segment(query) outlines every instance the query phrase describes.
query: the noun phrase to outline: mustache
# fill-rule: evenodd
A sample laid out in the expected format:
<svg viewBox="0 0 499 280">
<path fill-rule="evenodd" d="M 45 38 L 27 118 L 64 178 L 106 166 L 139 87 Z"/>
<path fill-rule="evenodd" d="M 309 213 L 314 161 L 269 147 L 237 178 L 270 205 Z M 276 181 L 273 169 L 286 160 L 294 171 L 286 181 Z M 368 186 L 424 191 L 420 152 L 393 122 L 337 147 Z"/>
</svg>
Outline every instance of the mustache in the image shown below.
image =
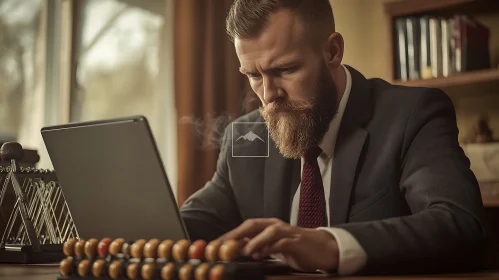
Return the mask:
<svg viewBox="0 0 499 280">
<path fill-rule="evenodd" d="M 312 110 L 314 108 L 314 104 L 310 102 L 304 101 L 275 101 L 261 108 L 262 113 L 267 114 L 265 115 L 271 114 L 269 115 L 282 112 L 286 113 Z"/>
</svg>

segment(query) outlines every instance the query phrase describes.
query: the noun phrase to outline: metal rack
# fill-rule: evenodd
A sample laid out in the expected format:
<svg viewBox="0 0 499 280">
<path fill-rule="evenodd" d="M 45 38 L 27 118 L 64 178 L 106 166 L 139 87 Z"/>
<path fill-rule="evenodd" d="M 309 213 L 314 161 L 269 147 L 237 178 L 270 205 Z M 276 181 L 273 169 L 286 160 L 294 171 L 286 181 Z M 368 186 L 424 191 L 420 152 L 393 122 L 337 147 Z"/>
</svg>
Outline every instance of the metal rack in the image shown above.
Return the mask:
<svg viewBox="0 0 499 280">
<path fill-rule="evenodd" d="M 79 238 L 75 225 L 55 173 L 53 171 L 20 166 L 19 162 L 23 157 L 23 150 L 21 145 L 15 142 L 10 142 L 2 145 L 0 149 L 0 158 L 5 161 L 10 161 L 10 165 L 4 167 L 0 166 L 0 222 L 2 219 L 4 224 L 0 229 L 0 263 L 43 263 L 60 261 L 64 256 L 62 252 L 62 245 L 69 238 Z"/>
</svg>

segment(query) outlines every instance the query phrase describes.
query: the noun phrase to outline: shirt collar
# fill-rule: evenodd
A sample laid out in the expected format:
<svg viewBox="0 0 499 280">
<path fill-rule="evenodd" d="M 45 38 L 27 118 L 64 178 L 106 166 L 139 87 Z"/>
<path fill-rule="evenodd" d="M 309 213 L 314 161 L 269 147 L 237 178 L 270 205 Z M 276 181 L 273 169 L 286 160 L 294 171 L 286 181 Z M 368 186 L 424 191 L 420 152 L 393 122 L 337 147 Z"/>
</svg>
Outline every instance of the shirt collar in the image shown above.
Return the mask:
<svg viewBox="0 0 499 280">
<path fill-rule="evenodd" d="M 337 113 L 334 118 L 330 121 L 328 129 L 324 136 L 319 145 L 323 152 L 321 156 L 325 154 L 329 158 L 333 157 L 337 137 L 341 122 L 349 97 L 351 89 L 352 83 L 351 74 L 347 68 L 343 65 L 342 65 L 345 71 L 346 75 L 346 83 L 345 90 L 339 104 Z"/>
</svg>

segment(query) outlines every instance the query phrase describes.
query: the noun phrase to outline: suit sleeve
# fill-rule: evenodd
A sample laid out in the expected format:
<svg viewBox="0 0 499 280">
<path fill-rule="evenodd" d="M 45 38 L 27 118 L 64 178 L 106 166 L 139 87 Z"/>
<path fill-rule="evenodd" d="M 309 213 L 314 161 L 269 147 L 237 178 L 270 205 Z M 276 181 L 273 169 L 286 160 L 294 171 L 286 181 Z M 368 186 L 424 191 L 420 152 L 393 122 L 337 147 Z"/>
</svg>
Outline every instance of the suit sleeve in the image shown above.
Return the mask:
<svg viewBox="0 0 499 280">
<path fill-rule="evenodd" d="M 458 132 L 453 104 L 447 95 L 439 90 L 427 89 L 412 108 L 408 118 L 401 153 L 401 164 L 400 191 L 404 194 L 412 215 L 377 221 L 336 225 L 351 233 L 367 253 L 367 262 L 360 272 L 369 274 L 388 273 L 420 273 L 476 269 L 483 255 L 486 231 L 484 226 L 482 201 L 477 181 L 470 169 L 470 164 L 458 142 Z"/>
<path fill-rule="evenodd" d="M 235 197 L 229 181 L 229 171 L 227 161 L 231 147 L 229 147 L 231 134 L 229 125 L 225 132 L 222 142 L 215 172 L 211 180 L 206 183 L 205 186 L 188 198 L 179 211 L 185 224 L 191 240 L 203 239 L 202 240 L 209 241 L 217 238 L 221 235 L 236 227 L 240 224 L 242 219 L 240 216 Z"/>
</svg>

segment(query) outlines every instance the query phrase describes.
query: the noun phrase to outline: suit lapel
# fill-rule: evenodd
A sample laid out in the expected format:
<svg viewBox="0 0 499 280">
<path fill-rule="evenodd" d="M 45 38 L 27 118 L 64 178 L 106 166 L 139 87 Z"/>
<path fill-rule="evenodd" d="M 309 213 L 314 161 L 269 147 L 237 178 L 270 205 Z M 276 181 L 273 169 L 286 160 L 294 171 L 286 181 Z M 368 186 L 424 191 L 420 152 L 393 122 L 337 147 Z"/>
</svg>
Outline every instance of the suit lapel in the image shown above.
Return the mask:
<svg viewBox="0 0 499 280">
<path fill-rule="evenodd" d="M 347 66 L 351 74 L 352 80 L 352 86 L 349 99 L 344 113 L 337 138 L 333 162 L 333 166 L 331 182 L 331 188 L 329 200 L 330 216 L 330 226 L 347 222 L 348 212 L 350 204 L 350 199 L 356 175 L 357 168 L 368 134 L 367 130 L 363 127 L 370 118 L 372 112 L 371 93 L 368 81 L 361 74 L 351 67 Z"/>
<path fill-rule="evenodd" d="M 264 196 L 264 217 L 275 217 L 289 223 L 292 197 L 298 186 L 300 177 L 300 161 L 286 159 L 280 154 L 273 141 L 271 141 L 269 149 L 269 156 L 265 161 Z"/>
</svg>

